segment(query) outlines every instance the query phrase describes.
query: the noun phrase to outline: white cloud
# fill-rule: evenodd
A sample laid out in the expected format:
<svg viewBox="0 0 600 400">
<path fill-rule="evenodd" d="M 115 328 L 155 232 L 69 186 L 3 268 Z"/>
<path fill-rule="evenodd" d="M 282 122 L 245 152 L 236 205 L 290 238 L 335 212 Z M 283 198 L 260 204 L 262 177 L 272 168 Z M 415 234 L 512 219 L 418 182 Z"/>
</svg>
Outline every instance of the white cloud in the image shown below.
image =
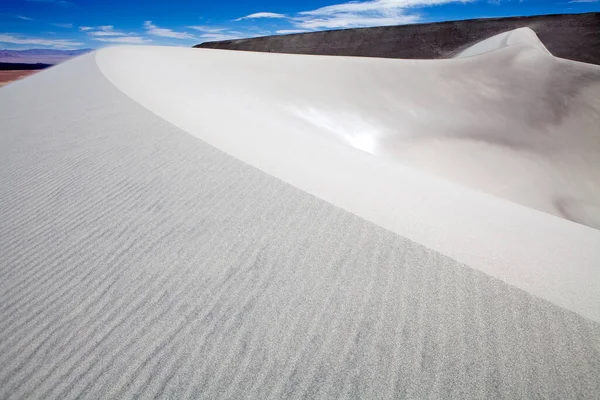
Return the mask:
<svg viewBox="0 0 600 400">
<path fill-rule="evenodd" d="M 152 21 L 145 21 L 144 25 L 146 32 L 150 35 L 161 37 L 171 38 L 178 39 L 197 39 L 196 37 L 188 33 L 182 32 L 177 32 L 170 29 L 164 28 L 160 28 L 153 24 Z"/>
<path fill-rule="evenodd" d="M 73 26 L 73 24 L 69 23 L 50 23 L 50 25 L 63 28 L 72 28 Z"/>
<path fill-rule="evenodd" d="M 200 40 L 204 42 L 213 41 L 234 40 L 233 39 L 247 38 L 249 35 L 244 35 L 238 32 L 230 32 L 226 33 L 210 33 L 204 34 L 199 37 L 199 41 Z"/>
<path fill-rule="evenodd" d="M 73 26 L 73 24 L 69 23 L 46 23 L 49 25 L 57 27 L 66 28 L 72 28 Z M 34 19 L 26 16 L 20 15 L 15 15 L 16 18 L 27 21 L 37 21 Z"/>
<path fill-rule="evenodd" d="M 426 7 L 452 3 L 464 3 L 476 0 L 371 0 L 369 1 L 354 1 L 331 5 L 312 10 L 304 11 L 290 17 L 281 14 L 261 12 L 237 19 L 236 21 L 253 18 L 257 18 L 257 15 L 267 16 L 274 15 L 278 18 L 286 18 L 296 28 L 306 30 L 364 27 L 371 26 L 400 25 L 419 22 L 421 17 L 418 13 L 410 12 L 410 9 Z M 290 29 L 282 31 L 293 31 L 298 29 Z M 578 1 L 590 1 L 588 0 L 574 0 Z"/>
<path fill-rule="evenodd" d="M 380 15 L 369 16 L 350 13 L 340 13 L 329 17 L 309 18 L 300 18 L 295 21 L 296 26 L 312 30 L 319 29 L 352 28 L 361 27 L 398 25 L 415 23 L 420 20 L 420 16 L 415 14 L 407 15 L 400 13 L 393 14 L 388 16 Z"/>
<path fill-rule="evenodd" d="M 421 19 L 418 14 L 406 12 L 412 8 L 425 7 L 457 2 L 467 2 L 471 0 L 373 0 L 371 1 L 351 2 L 332 5 L 300 13 L 293 21 L 296 26 L 307 29 L 332 28 L 346 28 L 408 24 L 417 22 Z"/>
<path fill-rule="evenodd" d="M 101 42 L 111 43 L 134 44 L 144 44 L 148 43 L 152 41 L 151 39 L 144 38 L 140 36 L 120 36 L 116 37 L 97 37 L 93 39 Z"/>
<path fill-rule="evenodd" d="M 313 15 L 317 16 L 326 15 L 333 15 L 339 13 L 362 13 L 371 12 L 382 13 L 417 7 L 424 7 L 445 4 L 455 2 L 467 2 L 470 0 L 373 0 L 369 1 L 351 2 L 322 7 L 315 10 L 302 12 L 299 14 L 308 15 Z"/>
<path fill-rule="evenodd" d="M 138 34 L 139 33 L 126 32 L 118 30 L 112 25 L 103 25 L 98 27 L 81 26 L 78 28 L 82 31 L 86 32 L 92 40 L 100 42 L 109 43 L 136 44 L 145 44 L 153 41 Z"/>
<path fill-rule="evenodd" d="M 88 33 L 89 35 L 96 36 L 126 36 L 127 34 L 123 32 L 115 30 L 113 25 L 106 25 L 104 26 L 99 26 L 94 29 L 95 28 L 89 29 L 84 29 L 89 32 Z"/>
<path fill-rule="evenodd" d="M 193 29 L 201 32 L 210 33 L 219 33 L 227 30 L 227 28 L 218 27 L 202 26 L 188 26 L 187 28 Z"/>
<path fill-rule="evenodd" d="M 200 41 L 216 41 L 236 39 L 247 37 L 252 35 L 244 34 L 238 31 L 229 30 L 228 28 L 208 26 L 188 26 L 187 28 L 193 29 L 202 33 L 195 38 Z"/>
<path fill-rule="evenodd" d="M 25 45 L 47 46 L 52 47 L 68 49 L 76 48 L 83 45 L 84 43 L 74 41 L 66 39 L 51 40 L 38 38 L 29 38 L 17 37 L 13 35 L 9 34 L 0 34 L 0 43 L 20 44 Z"/>
<path fill-rule="evenodd" d="M 255 13 L 233 20 L 236 21 L 240 21 L 248 19 L 256 19 L 265 18 L 278 19 L 287 18 L 287 16 L 283 14 L 268 12 L 257 12 L 259 13 Z"/>
<path fill-rule="evenodd" d="M 194 38 L 200 42 L 198 43 L 216 41 L 230 40 L 254 37 L 261 35 L 262 36 L 266 36 L 272 34 L 272 31 L 267 31 L 254 27 L 250 27 L 246 30 L 242 32 L 237 30 L 232 30 L 228 28 L 217 26 L 211 26 L 201 25 L 199 26 L 189 26 L 186 28 L 197 30 L 195 31 L 201 32 Z"/>
</svg>

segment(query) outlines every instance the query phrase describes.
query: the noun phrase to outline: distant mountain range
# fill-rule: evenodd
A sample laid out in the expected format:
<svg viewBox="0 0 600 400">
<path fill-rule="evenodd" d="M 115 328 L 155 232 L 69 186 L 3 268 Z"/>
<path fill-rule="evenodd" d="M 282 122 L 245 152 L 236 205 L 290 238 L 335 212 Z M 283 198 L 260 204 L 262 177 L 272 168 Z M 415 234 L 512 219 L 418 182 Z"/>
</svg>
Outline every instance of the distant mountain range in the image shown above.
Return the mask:
<svg viewBox="0 0 600 400">
<path fill-rule="evenodd" d="M 593 64 L 600 64 L 600 13 L 546 15 L 527 17 L 492 18 L 422 24 L 325 31 L 213 42 L 207 42 L 194 46 L 198 48 L 284 53 L 414 59 L 429 59 L 450 58 L 477 42 L 497 34 L 528 26 L 532 29 L 550 52 L 555 56 Z"/>
<path fill-rule="evenodd" d="M 0 50 L 0 63 L 7 63 L 34 64 L 42 63 L 43 64 L 56 64 L 64 61 L 70 58 L 84 54 L 94 50 L 92 49 L 62 50 L 46 49 L 28 49 L 26 50 Z"/>
</svg>

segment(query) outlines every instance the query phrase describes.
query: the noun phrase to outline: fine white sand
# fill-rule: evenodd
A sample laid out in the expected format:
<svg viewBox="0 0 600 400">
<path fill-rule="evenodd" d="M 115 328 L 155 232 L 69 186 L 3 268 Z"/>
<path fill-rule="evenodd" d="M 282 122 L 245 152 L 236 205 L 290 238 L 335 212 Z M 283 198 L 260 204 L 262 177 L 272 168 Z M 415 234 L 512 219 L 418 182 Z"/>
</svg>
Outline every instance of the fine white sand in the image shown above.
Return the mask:
<svg viewBox="0 0 600 400">
<path fill-rule="evenodd" d="M 96 58 L 101 71 L 125 94 L 175 125 L 243 161 L 368 220 L 563 307 L 600 321 L 600 268 L 600 231 L 532 210 L 524 205 L 593 225 L 600 197 L 600 139 L 598 130 L 600 110 L 600 67 L 556 59 L 537 47 L 518 43 L 475 57 L 451 60 L 422 61 L 309 56 L 152 47 L 119 47 L 100 51 Z M 489 50 L 496 46 L 493 41 L 478 48 Z M 520 31 L 516 36 L 528 38 L 531 31 Z M 490 195 L 499 196 L 523 205 L 513 204 Z"/>
<path fill-rule="evenodd" d="M 298 131 L 303 136 L 325 137 L 503 198 L 593 227 L 600 211 L 600 187 L 594 183 L 600 181 L 600 141 L 598 134 L 600 67 L 552 58 L 530 29 L 519 29 L 474 45 L 472 54 L 489 53 L 477 57 L 429 61 L 371 59 L 245 53 L 171 48 L 124 47 L 105 50 L 98 54 L 99 66 L 109 79 L 130 96 L 159 115 L 192 133 L 218 129 L 237 132 L 240 119 L 256 122 L 255 130 L 291 135 L 289 131 Z M 589 218 L 560 206 L 564 203 L 582 204 L 596 215 Z M 198 118 L 198 112 L 207 109 L 217 110 L 214 117 Z M 269 140 L 254 147 L 270 148 Z"/>
<path fill-rule="evenodd" d="M 79 398 L 356 398 L 594 398 L 600 391 L 600 270 L 600 231 L 567 218 L 594 225 L 598 112 L 597 68 L 556 59 L 523 42 L 475 56 L 445 61 L 372 60 L 143 47 L 119 47 L 80 57 L 0 89 L 0 398 L 74 399 Z M 498 193 L 495 182 L 509 186 Z"/>
<path fill-rule="evenodd" d="M 503 48 L 520 44 L 526 45 L 532 48 L 535 48 L 550 55 L 550 54 L 544 45 L 539 39 L 533 30 L 529 28 L 520 28 L 502 33 L 481 41 L 467 48 L 454 57 L 457 58 L 470 57 L 501 49 Z"/>
</svg>

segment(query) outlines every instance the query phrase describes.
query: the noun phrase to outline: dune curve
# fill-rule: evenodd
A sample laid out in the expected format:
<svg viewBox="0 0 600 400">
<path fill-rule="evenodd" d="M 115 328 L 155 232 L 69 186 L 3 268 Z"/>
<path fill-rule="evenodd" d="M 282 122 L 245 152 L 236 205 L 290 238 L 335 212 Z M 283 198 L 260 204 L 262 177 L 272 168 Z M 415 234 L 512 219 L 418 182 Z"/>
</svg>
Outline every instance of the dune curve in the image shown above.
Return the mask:
<svg viewBox="0 0 600 400">
<path fill-rule="evenodd" d="M 258 54 L 241 54 L 204 50 L 199 55 L 187 49 L 110 48 L 98 54 L 99 66 L 110 80 L 131 97 L 159 115 L 192 133 L 221 125 L 226 129 L 228 122 L 199 116 L 190 109 L 205 109 L 207 98 L 220 104 L 211 107 L 226 110 L 237 104 L 231 113 L 249 119 L 261 119 L 265 130 L 294 127 L 303 122 L 303 134 L 328 138 L 506 199 L 565 218 L 556 205 L 556 198 L 571 198 L 600 205 L 600 189 L 590 183 L 600 180 L 600 148 L 597 130 L 599 108 L 597 100 L 600 92 L 600 67 L 557 59 L 539 52 L 537 47 L 518 43 L 474 58 L 449 60 L 417 61 Z M 220 95 L 200 89 L 219 85 L 225 92 Z M 169 77 L 157 78 L 163 69 L 174 71 Z M 531 31 L 518 30 L 514 35 L 530 37 Z M 171 102 L 168 92 L 181 99 L 181 104 Z M 246 79 L 247 68 L 261 69 Z"/>
<path fill-rule="evenodd" d="M 278 178 L 397 233 L 552 302 L 597 319 L 598 288 L 588 283 L 597 276 L 595 243 L 600 243 L 600 232 L 505 202 L 499 196 L 560 216 L 563 212 L 557 199 L 584 199 L 594 205 L 598 200 L 597 176 L 600 172 L 596 111 L 600 67 L 565 62 L 520 44 L 465 59 L 426 61 L 322 57 L 209 50 L 126 48 L 111 48 L 96 54 L 99 69 L 123 92 L 165 119 L 214 146 Z M 567 111 L 559 107 L 565 87 L 580 86 Z M 158 80 L 157 72 L 170 69 L 173 73 Z M 495 197 L 467 190 L 464 184 Z M 580 222 L 588 213 L 577 213 Z M 576 271 L 567 266 L 577 264 Z"/>
<path fill-rule="evenodd" d="M 473 57 L 431 62 L 295 56 L 185 49 L 117 47 L 82 56 L 0 90 L 0 220 L 0 398 L 370 398 L 593 397 L 600 389 L 596 371 L 600 360 L 599 230 L 566 219 L 593 225 L 596 199 L 592 180 L 596 178 L 597 68 L 556 59 L 520 43 Z"/>
<path fill-rule="evenodd" d="M 533 30 L 529 28 L 519 28 L 517 29 L 508 31 L 491 37 L 475 44 L 462 51 L 454 57 L 457 58 L 470 57 L 518 44 L 523 44 L 532 48 L 536 48 L 548 54 L 551 54 L 539 39 Z"/>
</svg>

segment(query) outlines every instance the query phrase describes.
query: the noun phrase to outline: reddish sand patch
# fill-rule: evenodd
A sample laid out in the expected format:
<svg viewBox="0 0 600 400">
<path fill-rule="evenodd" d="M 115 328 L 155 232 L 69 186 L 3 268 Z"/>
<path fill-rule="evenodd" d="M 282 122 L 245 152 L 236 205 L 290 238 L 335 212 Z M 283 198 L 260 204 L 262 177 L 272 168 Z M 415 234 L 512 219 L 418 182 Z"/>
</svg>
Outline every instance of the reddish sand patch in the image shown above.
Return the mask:
<svg viewBox="0 0 600 400">
<path fill-rule="evenodd" d="M 12 70 L 10 71 L 0 71 L 0 87 L 5 85 L 9 83 L 28 76 L 40 71 L 36 70 Z"/>
</svg>

